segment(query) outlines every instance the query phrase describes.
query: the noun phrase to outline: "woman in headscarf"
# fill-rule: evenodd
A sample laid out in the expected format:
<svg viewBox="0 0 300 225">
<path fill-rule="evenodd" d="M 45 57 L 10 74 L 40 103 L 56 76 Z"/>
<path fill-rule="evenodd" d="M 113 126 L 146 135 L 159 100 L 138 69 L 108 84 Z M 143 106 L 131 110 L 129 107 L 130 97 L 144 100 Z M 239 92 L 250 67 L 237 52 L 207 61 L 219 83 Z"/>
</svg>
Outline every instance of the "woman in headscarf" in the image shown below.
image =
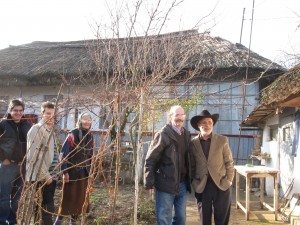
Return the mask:
<svg viewBox="0 0 300 225">
<path fill-rule="evenodd" d="M 77 219 L 80 214 L 85 213 L 88 209 L 89 199 L 86 199 L 86 192 L 88 184 L 88 179 L 91 166 L 91 159 L 93 155 L 94 142 L 91 130 L 92 119 L 90 113 L 84 113 L 79 116 L 76 128 L 70 131 L 61 149 L 62 162 L 61 169 L 63 173 L 63 177 L 62 198 L 57 217 L 54 225 L 61 225 L 63 217 L 70 217 L 70 224 L 75 225 Z M 83 206 L 87 203 L 87 207 Z"/>
</svg>

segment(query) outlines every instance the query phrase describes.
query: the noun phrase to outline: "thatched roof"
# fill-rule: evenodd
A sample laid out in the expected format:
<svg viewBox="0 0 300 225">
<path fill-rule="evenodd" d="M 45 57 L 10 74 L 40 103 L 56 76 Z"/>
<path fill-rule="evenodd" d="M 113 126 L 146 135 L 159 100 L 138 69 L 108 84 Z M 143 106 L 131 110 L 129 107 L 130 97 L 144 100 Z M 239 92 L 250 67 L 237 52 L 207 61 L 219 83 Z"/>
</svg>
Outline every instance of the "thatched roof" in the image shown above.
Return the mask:
<svg viewBox="0 0 300 225">
<path fill-rule="evenodd" d="M 256 126 L 263 127 L 267 119 L 271 117 L 282 110 L 282 108 L 287 107 L 293 107 L 300 106 L 300 63 L 293 68 L 288 71 L 275 80 L 274 82 L 261 91 L 261 98 L 260 105 L 254 109 L 248 117 L 242 122 L 242 126 Z"/>
<path fill-rule="evenodd" d="M 201 34 L 193 30 L 156 36 L 118 39 L 108 39 L 65 42 L 34 42 L 27 44 L 16 46 L 11 46 L 0 51 L 0 76 L 2 79 L 2 85 L 35 85 L 48 83 L 49 84 L 57 83 L 61 82 L 62 75 L 73 79 L 83 74 L 97 74 L 100 66 L 96 63 L 101 51 L 101 57 L 111 61 L 108 68 L 103 68 L 110 73 L 113 71 L 115 55 L 114 50 L 121 47 L 123 56 L 131 55 L 123 61 L 128 61 L 133 59 L 136 53 L 136 46 L 141 45 L 147 39 L 148 48 L 156 54 L 154 57 L 164 59 L 164 54 L 159 55 L 162 48 L 162 42 L 167 42 L 168 45 L 176 43 L 175 58 L 180 56 L 184 51 L 190 50 L 188 62 L 184 67 L 191 69 L 196 66 L 202 65 L 202 74 L 198 74 L 204 78 L 215 80 L 227 80 L 242 79 L 245 75 L 246 68 L 249 66 L 248 75 L 253 78 L 260 76 L 262 72 L 278 75 L 286 69 L 257 54 L 252 51 L 248 66 L 248 49 L 242 45 L 232 43 L 219 37 L 212 37 L 207 34 Z M 151 60 L 146 59 L 149 63 L 146 68 L 151 72 Z M 107 49 L 113 49 L 110 53 Z M 176 66 L 176 59 L 173 64 Z"/>
<path fill-rule="evenodd" d="M 300 63 L 293 68 L 288 71 L 278 78 L 270 85 L 261 91 L 261 104 L 266 105 L 275 104 L 273 105 L 281 106 L 300 106 L 300 98 L 297 103 L 295 100 L 296 97 L 300 97 Z M 294 105 L 291 102 L 292 99 L 293 101 L 295 105 Z M 290 102 L 292 104 L 288 105 L 288 104 L 290 104 L 286 102 Z"/>
</svg>

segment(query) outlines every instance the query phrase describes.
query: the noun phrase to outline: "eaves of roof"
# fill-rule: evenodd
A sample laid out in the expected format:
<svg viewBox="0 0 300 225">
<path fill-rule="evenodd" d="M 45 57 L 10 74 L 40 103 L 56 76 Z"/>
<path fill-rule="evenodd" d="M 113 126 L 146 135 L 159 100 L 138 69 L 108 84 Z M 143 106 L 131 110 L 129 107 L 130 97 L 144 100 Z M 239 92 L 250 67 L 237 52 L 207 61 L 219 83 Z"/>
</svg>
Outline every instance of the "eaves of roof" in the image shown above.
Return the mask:
<svg viewBox="0 0 300 225">
<path fill-rule="evenodd" d="M 253 110 L 243 122 L 242 120 L 241 126 L 252 126 L 263 127 L 267 119 L 282 111 L 282 108 L 289 107 L 300 107 L 300 63 L 293 68 L 289 70 L 285 73 L 279 77 L 271 84 L 264 89 L 262 91 L 261 105 L 260 105 Z"/>
<path fill-rule="evenodd" d="M 259 106 L 255 108 L 241 124 L 241 127 L 245 127 L 256 126 L 262 128 L 265 124 L 266 120 L 276 114 L 276 108 L 272 106 L 268 106 L 260 105 Z"/>
</svg>

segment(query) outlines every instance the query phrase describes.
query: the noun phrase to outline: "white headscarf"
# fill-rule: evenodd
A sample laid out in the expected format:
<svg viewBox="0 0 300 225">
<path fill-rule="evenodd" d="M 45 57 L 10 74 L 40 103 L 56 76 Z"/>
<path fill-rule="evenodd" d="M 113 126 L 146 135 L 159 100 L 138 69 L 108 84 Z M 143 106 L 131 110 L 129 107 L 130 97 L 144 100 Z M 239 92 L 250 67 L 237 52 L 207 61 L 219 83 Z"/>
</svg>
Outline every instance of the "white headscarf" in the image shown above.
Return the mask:
<svg viewBox="0 0 300 225">
<path fill-rule="evenodd" d="M 85 112 L 81 114 L 80 114 L 78 118 L 78 120 L 76 124 L 76 127 L 82 129 L 82 118 L 85 116 L 89 116 L 92 120 L 92 116 L 89 114 L 91 113 Z"/>
</svg>

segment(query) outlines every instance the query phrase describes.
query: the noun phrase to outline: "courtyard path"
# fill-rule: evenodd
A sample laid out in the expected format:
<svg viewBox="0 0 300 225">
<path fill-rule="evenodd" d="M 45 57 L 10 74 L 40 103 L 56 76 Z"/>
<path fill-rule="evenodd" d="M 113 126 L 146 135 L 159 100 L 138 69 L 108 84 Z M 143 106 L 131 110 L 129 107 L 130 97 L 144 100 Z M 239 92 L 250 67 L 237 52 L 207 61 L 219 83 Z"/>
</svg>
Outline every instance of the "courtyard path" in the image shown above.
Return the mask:
<svg viewBox="0 0 300 225">
<path fill-rule="evenodd" d="M 230 225 L 255 225 L 276 224 L 290 224 L 282 222 L 279 215 L 278 217 L 278 221 L 274 221 L 274 215 L 270 214 L 266 214 L 256 215 L 250 214 L 250 220 L 246 221 L 244 212 L 240 209 L 236 209 L 235 198 L 235 191 L 233 188 L 232 199 L 232 203 L 230 221 Z M 187 207 L 187 225 L 200 225 L 199 221 L 198 214 L 195 201 L 194 196 L 193 194 L 190 194 L 188 198 Z M 257 198 L 252 192 L 251 196 L 251 200 Z M 267 198 L 269 197 L 264 197 Z"/>
</svg>

